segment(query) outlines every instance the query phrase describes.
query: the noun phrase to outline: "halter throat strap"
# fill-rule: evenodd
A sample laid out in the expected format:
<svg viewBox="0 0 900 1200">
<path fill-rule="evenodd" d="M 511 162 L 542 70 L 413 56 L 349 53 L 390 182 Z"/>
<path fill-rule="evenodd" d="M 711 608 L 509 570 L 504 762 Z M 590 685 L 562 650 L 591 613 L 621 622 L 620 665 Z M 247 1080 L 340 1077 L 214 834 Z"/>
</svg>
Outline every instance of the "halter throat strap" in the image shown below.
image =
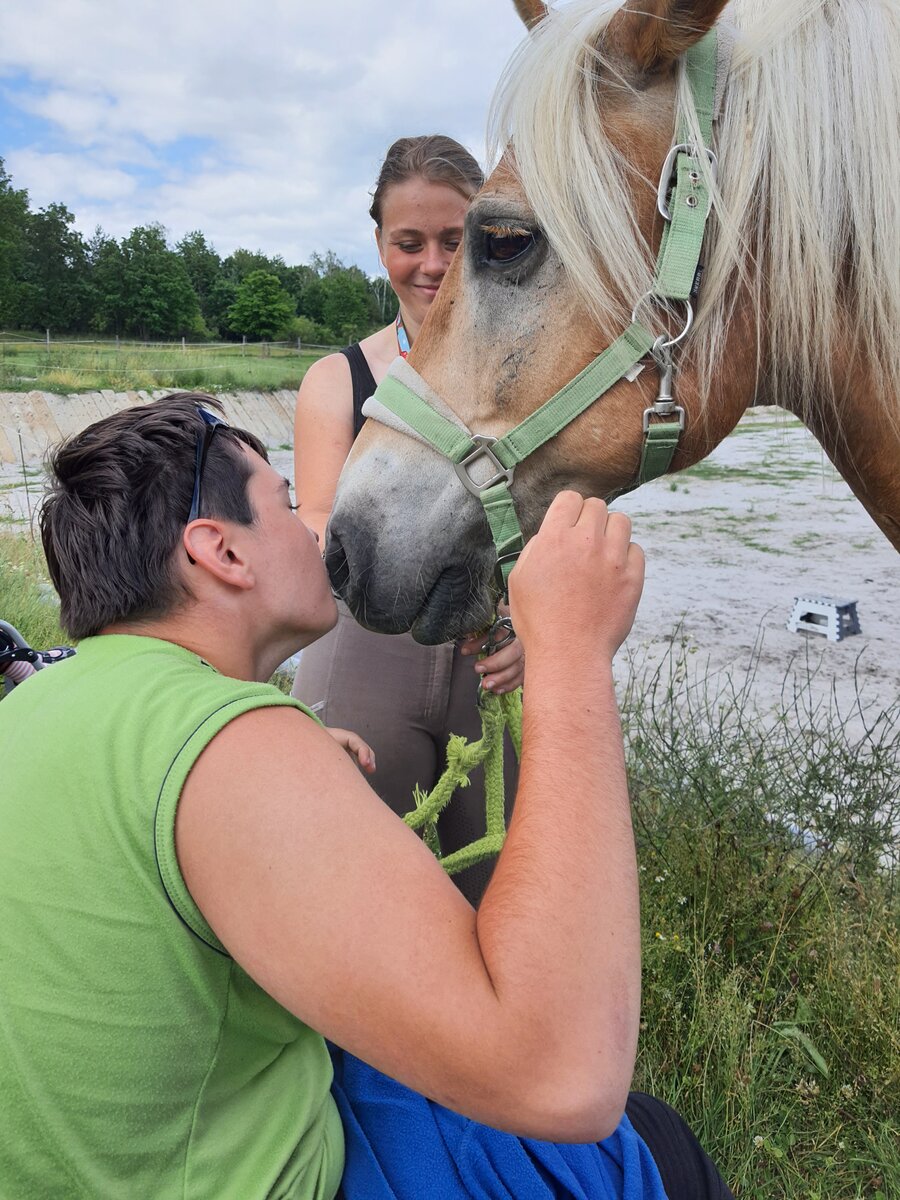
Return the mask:
<svg viewBox="0 0 900 1200">
<path fill-rule="evenodd" d="M 452 461 L 462 483 L 483 505 L 498 556 L 496 583 L 505 594 L 509 573 L 524 543 L 510 490 L 516 466 L 580 415 L 652 351 L 660 369 L 661 387 L 656 404 L 644 412 L 644 443 L 635 487 L 668 471 L 684 425 L 684 414 L 671 397 L 671 349 L 684 334 L 667 343 L 636 318 L 642 305 L 683 301 L 689 313 L 684 333 L 689 330 L 698 281 L 698 266 L 711 199 L 707 181 L 715 172 L 715 157 L 710 148 L 717 98 L 717 36 L 714 28 L 687 52 L 684 64 L 694 100 L 701 140 L 699 146 L 684 118 L 677 129 L 677 141 L 666 158 L 659 185 L 659 208 L 665 221 L 651 292 L 638 303 L 630 325 L 582 371 L 519 424 L 499 438 L 471 432 L 405 360 L 399 358 L 363 408 L 363 414 L 424 442 Z"/>
</svg>

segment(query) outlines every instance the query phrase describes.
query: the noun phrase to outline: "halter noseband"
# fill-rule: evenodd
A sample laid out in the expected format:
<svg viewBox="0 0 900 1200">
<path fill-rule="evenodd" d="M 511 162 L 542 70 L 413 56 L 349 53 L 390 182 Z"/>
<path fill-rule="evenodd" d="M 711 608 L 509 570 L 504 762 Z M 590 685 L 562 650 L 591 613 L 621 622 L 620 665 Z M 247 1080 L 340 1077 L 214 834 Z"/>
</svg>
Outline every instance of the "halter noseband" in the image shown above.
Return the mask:
<svg viewBox="0 0 900 1200">
<path fill-rule="evenodd" d="M 685 53 L 685 66 L 704 145 L 694 145 L 686 120 L 682 117 L 676 141 L 665 159 L 658 190 L 658 207 L 665 223 L 651 290 L 636 305 L 630 326 L 574 378 L 525 419 L 501 437 L 472 433 L 403 358 L 398 360 L 363 408 L 363 414 L 424 441 L 453 462 L 461 482 L 483 505 L 497 552 L 496 582 L 505 594 L 509 574 L 524 544 L 510 489 L 516 466 L 567 425 L 651 354 L 661 378 L 656 402 L 644 411 L 642 456 L 635 483 L 617 492 L 617 496 L 667 472 L 685 424 L 683 409 L 675 404 L 672 393 L 673 349 L 690 330 L 698 284 L 698 266 L 711 199 L 704 172 L 698 169 L 698 160 L 706 156 L 713 176 L 717 160 L 710 147 L 717 94 L 717 34 L 714 28 Z M 684 302 L 687 314 L 684 330 L 674 338 L 652 334 L 636 316 L 644 303 Z"/>
</svg>

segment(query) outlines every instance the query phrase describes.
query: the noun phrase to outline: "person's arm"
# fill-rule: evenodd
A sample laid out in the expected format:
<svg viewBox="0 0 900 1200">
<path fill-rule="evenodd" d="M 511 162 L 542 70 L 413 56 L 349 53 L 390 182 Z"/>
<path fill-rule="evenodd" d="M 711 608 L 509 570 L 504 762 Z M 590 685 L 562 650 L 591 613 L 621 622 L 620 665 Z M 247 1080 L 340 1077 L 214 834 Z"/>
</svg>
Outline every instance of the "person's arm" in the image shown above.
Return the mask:
<svg viewBox="0 0 900 1200">
<path fill-rule="evenodd" d="M 324 547 L 325 528 L 332 508 L 338 478 L 354 441 L 352 385 L 349 364 L 344 354 L 334 354 L 319 360 L 311 365 L 303 378 L 296 401 L 294 438 L 295 490 L 299 513 L 306 525 L 315 531 Z"/>
<path fill-rule="evenodd" d="M 633 1069 L 639 1009 L 639 942 L 636 870 L 611 660 L 631 625 L 642 582 L 643 560 L 621 513 L 608 518 L 604 504 L 567 493 L 557 499 L 512 574 L 512 613 L 530 662 L 520 783 L 507 842 L 477 916 L 420 840 L 381 802 L 329 735 L 298 712 L 281 708 L 252 711 L 226 726 L 199 758 L 185 785 L 176 820 L 176 843 L 183 876 L 198 906 L 231 954 L 274 998 L 324 1036 L 423 1094 L 490 1125 L 541 1138 L 589 1142 L 609 1135 L 621 1118 Z"/>
</svg>

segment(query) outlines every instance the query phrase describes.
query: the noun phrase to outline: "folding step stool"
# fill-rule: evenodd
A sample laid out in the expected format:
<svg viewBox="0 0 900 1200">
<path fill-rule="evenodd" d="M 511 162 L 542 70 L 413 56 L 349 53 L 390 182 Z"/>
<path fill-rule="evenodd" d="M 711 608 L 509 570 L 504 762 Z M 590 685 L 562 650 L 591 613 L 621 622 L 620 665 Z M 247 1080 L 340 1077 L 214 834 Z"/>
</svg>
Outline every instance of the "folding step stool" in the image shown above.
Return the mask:
<svg viewBox="0 0 900 1200">
<path fill-rule="evenodd" d="M 801 631 L 826 635 L 828 639 L 837 642 L 847 636 L 861 633 L 856 607 L 857 601 L 821 596 L 797 596 L 795 600 L 793 611 L 787 624 L 787 630 L 794 632 Z"/>
</svg>

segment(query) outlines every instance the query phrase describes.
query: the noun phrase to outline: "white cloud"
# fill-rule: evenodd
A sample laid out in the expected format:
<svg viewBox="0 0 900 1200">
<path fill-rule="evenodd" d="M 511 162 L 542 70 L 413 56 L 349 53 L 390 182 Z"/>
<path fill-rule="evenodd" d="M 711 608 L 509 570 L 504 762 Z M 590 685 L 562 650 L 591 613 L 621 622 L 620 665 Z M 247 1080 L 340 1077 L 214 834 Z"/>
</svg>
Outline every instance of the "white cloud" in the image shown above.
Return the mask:
<svg viewBox="0 0 900 1200">
<path fill-rule="evenodd" d="M 15 151 L 8 156 L 7 166 L 15 184 L 26 180 L 33 207 L 42 207 L 55 201 L 65 202 L 71 207 L 81 200 L 117 202 L 134 195 L 138 183 L 133 175 L 121 170 L 103 167 L 76 153 L 49 152 L 41 153 L 28 149 L 21 151 Z"/>
<path fill-rule="evenodd" d="M 69 204 L 84 231 L 99 223 L 118 236 L 146 220 L 161 220 L 175 237 L 200 227 L 223 254 L 240 245 L 281 253 L 292 263 L 329 248 L 374 270 L 367 194 L 387 144 L 402 134 L 441 131 L 459 138 L 481 156 L 487 105 L 505 60 L 524 32 L 509 0 L 459 0 L 444 10 L 422 0 L 394 0 L 377 7 L 363 0 L 336 0 L 331 5 L 262 0 L 255 4 L 201 0 L 178 4 L 168 0 L 133 0 L 127 7 L 107 0 L 5 0 L 0 75 L 29 81 L 14 93 L 23 109 L 52 123 L 52 136 L 44 143 L 8 155 L 7 164 L 17 186 L 27 187 L 38 204 L 53 199 Z M 178 145 L 187 139 L 200 147 L 195 154 Z"/>
</svg>

